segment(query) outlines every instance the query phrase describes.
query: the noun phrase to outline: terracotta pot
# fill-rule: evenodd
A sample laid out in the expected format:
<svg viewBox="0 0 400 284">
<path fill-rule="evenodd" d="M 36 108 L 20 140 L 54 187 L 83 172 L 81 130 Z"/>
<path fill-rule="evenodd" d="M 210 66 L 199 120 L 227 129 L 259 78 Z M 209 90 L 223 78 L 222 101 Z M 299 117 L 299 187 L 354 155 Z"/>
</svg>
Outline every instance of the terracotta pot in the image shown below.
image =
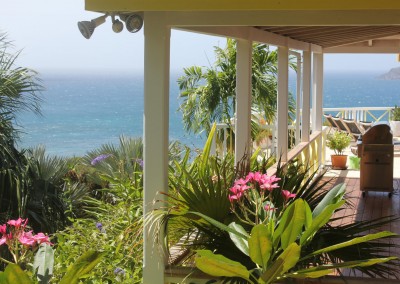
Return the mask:
<svg viewBox="0 0 400 284">
<path fill-rule="evenodd" d="M 347 164 L 347 155 L 331 155 L 332 167 L 334 169 L 347 169 L 346 162 Z"/>
</svg>

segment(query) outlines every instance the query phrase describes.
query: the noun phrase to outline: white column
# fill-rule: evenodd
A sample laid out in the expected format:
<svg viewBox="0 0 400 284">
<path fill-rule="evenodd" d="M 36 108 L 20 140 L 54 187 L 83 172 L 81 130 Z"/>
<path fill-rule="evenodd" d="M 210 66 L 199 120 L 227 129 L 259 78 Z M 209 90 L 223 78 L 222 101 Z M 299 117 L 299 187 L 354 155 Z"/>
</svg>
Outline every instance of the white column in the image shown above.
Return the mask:
<svg viewBox="0 0 400 284">
<path fill-rule="evenodd" d="M 303 81 L 302 88 L 303 86 L 302 102 L 302 106 L 301 139 L 302 142 L 309 142 L 310 138 L 310 107 L 311 85 L 311 52 L 307 51 L 303 51 Z"/>
<path fill-rule="evenodd" d="M 279 46 L 278 49 L 278 87 L 277 110 L 277 158 L 281 157 L 282 162 L 287 162 L 288 144 L 288 48 Z"/>
<path fill-rule="evenodd" d="M 169 68 L 170 46 L 170 28 L 167 26 L 162 13 L 146 12 L 144 16 L 145 21 L 144 30 L 145 43 L 144 62 L 144 205 L 144 216 L 154 208 L 153 203 L 154 199 L 162 199 L 162 195 L 157 195 L 157 192 L 168 192 L 168 175 L 169 111 Z M 144 226 L 144 233 L 143 283 L 164 283 L 164 257 L 161 251 L 154 242 L 154 232 L 149 230 L 149 226 Z"/>
<path fill-rule="evenodd" d="M 313 94 L 312 103 L 313 107 L 312 120 L 312 131 L 322 131 L 323 103 L 323 54 L 319 53 L 313 53 Z"/>
<path fill-rule="evenodd" d="M 251 102 L 252 94 L 251 96 L 252 88 L 251 80 L 252 68 L 252 42 L 247 40 L 237 40 L 236 74 L 236 107 L 235 136 L 235 166 L 245 155 L 249 160 L 251 147 Z"/>
<path fill-rule="evenodd" d="M 300 132 L 301 122 L 301 112 L 300 112 L 302 104 L 301 88 L 302 80 L 302 67 L 301 54 L 298 52 L 293 51 L 289 51 L 289 54 L 295 56 L 296 58 L 297 69 L 296 76 L 296 108 L 295 121 L 296 119 L 295 125 L 296 129 L 295 130 L 295 145 L 296 145 L 301 142 L 300 141 L 300 136 L 301 130 Z"/>
</svg>

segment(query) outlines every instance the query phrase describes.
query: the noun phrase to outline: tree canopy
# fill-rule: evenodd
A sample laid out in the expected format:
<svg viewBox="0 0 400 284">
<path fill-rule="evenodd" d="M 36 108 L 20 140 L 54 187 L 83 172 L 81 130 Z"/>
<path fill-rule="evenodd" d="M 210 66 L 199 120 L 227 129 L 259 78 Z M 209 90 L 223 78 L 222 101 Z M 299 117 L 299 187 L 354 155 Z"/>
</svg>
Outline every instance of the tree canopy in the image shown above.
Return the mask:
<svg viewBox="0 0 400 284">
<path fill-rule="evenodd" d="M 183 115 L 183 120 L 186 132 L 199 133 L 204 130 L 209 133 L 212 123 L 217 122 L 221 122 L 230 123 L 230 118 L 234 116 L 236 100 L 236 41 L 232 39 L 228 39 L 225 48 L 215 47 L 216 60 L 213 66 L 207 67 L 192 66 L 184 69 L 184 75 L 178 79 L 180 91 L 180 96 L 183 100 L 180 106 L 180 110 Z M 277 68 L 278 58 L 276 50 L 271 50 L 269 46 L 265 44 L 253 43 L 252 68 L 252 109 L 256 112 L 262 115 L 267 123 L 271 123 L 275 118 L 277 102 Z M 289 103 L 290 113 L 293 113 L 294 107 L 294 99 L 290 94 Z M 290 67 L 296 70 L 296 66 L 290 60 Z"/>
</svg>

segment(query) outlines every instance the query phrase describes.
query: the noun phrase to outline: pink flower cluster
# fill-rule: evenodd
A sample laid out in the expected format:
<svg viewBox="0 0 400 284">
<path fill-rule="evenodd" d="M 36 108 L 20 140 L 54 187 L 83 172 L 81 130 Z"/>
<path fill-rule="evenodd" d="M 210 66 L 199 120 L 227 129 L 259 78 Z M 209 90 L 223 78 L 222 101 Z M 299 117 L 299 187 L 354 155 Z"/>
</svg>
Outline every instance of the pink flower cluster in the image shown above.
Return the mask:
<svg viewBox="0 0 400 284">
<path fill-rule="evenodd" d="M 6 224 L 0 225 L 0 234 L 1 236 L 0 241 L 0 245 L 7 244 L 9 247 L 16 239 L 23 245 L 28 247 L 37 245 L 44 243 L 51 244 L 49 237 L 42 233 L 39 233 L 35 235 L 30 231 L 25 231 L 26 226 L 29 219 L 23 219 L 19 218 L 16 220 L 9 220 Z"/>
<path fill-rule="evenodd" d="M 259 172 L 250 172 L 246 177 L 235 181 L 234 186 L 229 189 L 231 193 L 228 197 L 231 202 L 235 201 L 240 199 L 247 190 L 254 187 L 254 186 L 258 185 L 261 190 L 266 190 L 271 191 L 275 188 L 279 187 L 277 183 L 280 179 L 274 175 L 270 176 L 266 174 L 262 174 Z"/>
</svg>

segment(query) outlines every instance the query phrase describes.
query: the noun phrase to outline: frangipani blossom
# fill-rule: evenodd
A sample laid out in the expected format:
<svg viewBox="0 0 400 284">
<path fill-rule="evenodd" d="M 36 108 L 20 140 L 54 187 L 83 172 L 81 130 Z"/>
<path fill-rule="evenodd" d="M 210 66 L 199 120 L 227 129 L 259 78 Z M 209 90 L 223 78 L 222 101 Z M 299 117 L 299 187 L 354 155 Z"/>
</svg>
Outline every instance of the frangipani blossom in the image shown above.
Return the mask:
<svg viewBox="0 0 400 284">
<path fill-rule="evenodd" d="M 0 234 L 2 234 L 2 235 L 6 234 L 6 228 L 7 230 L 6 224 L 2 224 L 4 225 L 0 225 Z"/>
<path fill-rule="evenodd" d="M 271 205 L 272 204 L 267 204 L 264 206 L 264 210 L 267 211 L 276 211 L 276 208 Z"/>
<path fill-rule="evenodd" d="M 6 244 L 7 239 L 6 235 L 3 235 L 0 239 L 0 246 L 4 244 L 5 242 Z"/>
<path fill-rule="evenodd" d="M 297 197 L 295 196 L 297 195 L 286 190 L 282 190 L 282 196 L 284 197 L 285 201 L 287 201 L 291 198 Z"/>
<path fill-rule="evenodd" d="M 32 246 L 36 244 L 36 240 L 34 238 L 32 234 L 32 231 L 27 231 L 29 232 L 22 232 L 21 236 L 18 238 L 19 242 L 25 246 Z"/>
<path fill-rule="evenodd" d="M 28 221 L 28 219 L 17 218 L 19 219 L 15 220 L 9 220 L 7 223 L 8 225 L 13 226 L 17 228 L 23 227 L 23 229 L 26 225 Z"/>
<path fill-rule="evenodd" d="M 52 243 L 50 241 L 48 236 L 40 232 L 41 233 L 39 233 L 35 235 L 33 235 L 33 239 L 39 244 L 40 244 L 44 243 L 49 244 L 51 245 Z"/>
</svg>

